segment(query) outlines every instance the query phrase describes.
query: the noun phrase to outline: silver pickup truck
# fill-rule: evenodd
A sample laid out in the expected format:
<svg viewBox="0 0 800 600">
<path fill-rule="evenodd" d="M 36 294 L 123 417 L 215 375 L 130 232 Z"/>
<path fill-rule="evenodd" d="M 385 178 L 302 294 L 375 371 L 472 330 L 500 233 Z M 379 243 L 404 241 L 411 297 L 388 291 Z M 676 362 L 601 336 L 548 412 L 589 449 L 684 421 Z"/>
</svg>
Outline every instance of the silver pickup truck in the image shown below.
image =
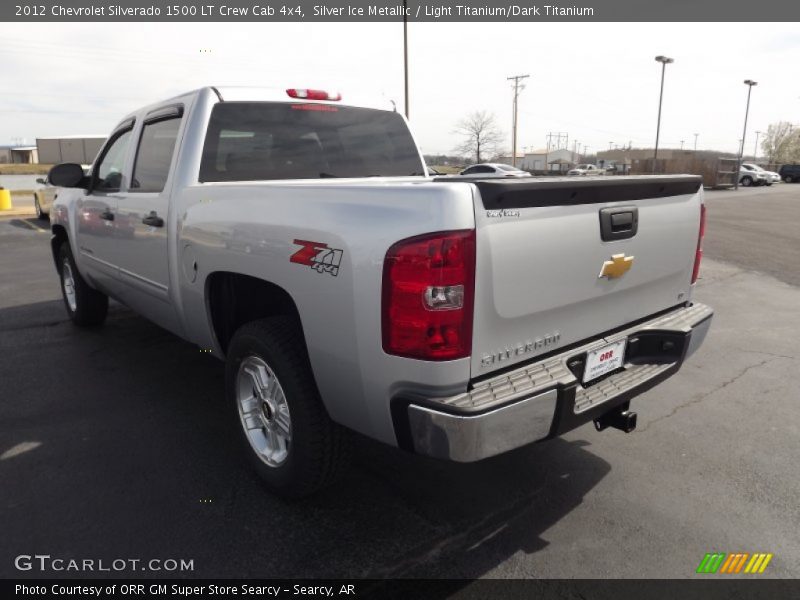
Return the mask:
<svg viewBox="0 0 800 600">
<path fill-rule="evenodd" d="M 674 374 L 704 340 L 713 312 L 691 300 L 702 252 L 704 209 L 700 178 L 692 176 L 494 179 L 430 177 L 404 117 L 387 101 L 351 100 L 327 91 L 207 87 L 149 106 L 126 116 L 112 132 L 88 174 L 77 164 L 53 167 L 48 180 L 62 188 L 52 210 L 52 249 L 68 315 L 78 326 L 98 326 L 105 320 L 109 296 L 226 362 L 226 397 L 248 455 L 271 489 L 287 497 L 306 496 L 332 480 L 346 463 L 352 430 L 409 451 L 453 461 L 475 461 L 561 434 L 586 422 L 631 431 L 637 423 L 630 399 Z"/>
</svg>

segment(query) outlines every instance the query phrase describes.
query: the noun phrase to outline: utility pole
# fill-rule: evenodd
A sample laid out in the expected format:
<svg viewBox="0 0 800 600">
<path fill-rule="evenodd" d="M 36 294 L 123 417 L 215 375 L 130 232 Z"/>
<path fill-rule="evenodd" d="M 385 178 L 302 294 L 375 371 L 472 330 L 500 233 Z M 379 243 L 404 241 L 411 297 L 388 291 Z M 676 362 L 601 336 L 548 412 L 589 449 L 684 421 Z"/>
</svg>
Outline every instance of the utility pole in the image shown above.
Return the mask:
<svg viewBox="0 0 800 600">
<path fill-rule="evenodd" d="M 685 149 L 684 148 L 684 144 L 685 140 L 681 140 L 681 150 Z"/>
<path fill-rule="evenodd" d="M 699 134 L 698 133 L 694 133 L 694 152 L 698 151 L 697 150 L 697 142 Z"/>
<path fill-rule="evenodd" d="M 409 80 L 408 57 L 407 21 L 407 0 L 403 0 L 403 36 L 404 58 L 404 87 L 405 99 L 404 103 L 405 107 L 405 116 L 407 120 L 410 114 L 409 103 Z"/>
<path fill-rule="evenodd" d="M 756 139 L 755 143 L 753 159 L 755 163 L 757 161 L 758 141 L 759 136 L 761 132 L 756 130 L 755 135 L 756 133 Z"/>
<path fill-rule="evenodd" d="M 512 166 L 516 166 L 517 133 L 518 110 L 518 97 L 520 92 L 524 89 L 524 85 L 519 82 L 522 80 L 530 76 L 527 74 L 523 75 L 519 75 L 508 77 L 507 80 L 514 80 L 513 113 L 512 144 Z"/>
</svg>

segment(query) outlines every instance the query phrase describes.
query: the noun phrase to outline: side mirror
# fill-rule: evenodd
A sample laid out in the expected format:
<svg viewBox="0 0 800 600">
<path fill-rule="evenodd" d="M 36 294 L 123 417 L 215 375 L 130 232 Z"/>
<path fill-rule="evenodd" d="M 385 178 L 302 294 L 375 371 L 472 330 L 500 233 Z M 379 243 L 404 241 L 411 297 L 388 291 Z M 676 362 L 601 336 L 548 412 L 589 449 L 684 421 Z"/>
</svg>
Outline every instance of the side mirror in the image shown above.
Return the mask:
<svg viewBox="0 0 800 600">
<path fill-rule="evenodd" d="M 63 163 L 55 166 L 51 169 L 48 175 L 48 179 L 52 186 L 70 188 L 86 188 L 86 180 L 83 169 L 80 164 L 72 163 Z"/>
<path fill-rule="evenodd" d="M 36 181 L 37 184 L 44 185 L 46 184 L 46 182 L 44 178 L 37 178 Z"/>
</svg>

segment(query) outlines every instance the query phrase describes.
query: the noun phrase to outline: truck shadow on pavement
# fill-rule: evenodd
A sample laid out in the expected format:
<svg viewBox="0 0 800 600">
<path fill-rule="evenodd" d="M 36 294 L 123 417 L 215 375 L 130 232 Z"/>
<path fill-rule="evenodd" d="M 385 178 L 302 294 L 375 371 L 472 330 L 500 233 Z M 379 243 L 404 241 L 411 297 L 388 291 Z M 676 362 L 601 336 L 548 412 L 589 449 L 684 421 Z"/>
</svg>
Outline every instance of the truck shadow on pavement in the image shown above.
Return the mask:
<svg viewBox="0 0 800 600">
<path fill-rule="evenodd" d="M 0 379 L 4 387 L 0 401 L 0 477 L 5 491 L 0 519 L 5 542 L 0 562 L 0 576 L 33 576 L 13 570 L 13 556 L 34 552 L 75 559 L 171 558 L 193 560 L 193 571 L 177 572 L 128 570 L 110 575 L 140 577 L 372 577 L 478 577 L 489 574 L 517 553 L 535 553 L 547 544 L 541 534 L 582 503 L 584 497 L 610 470 L 610 465 L 587 450 L 585 442 L 557 439 L 474 464 L 452 464 L 416 456 L 356 436 L 354 467 L 340 483 L 309 499 L 289 504 L 269 494 L 242 459 L 233 411 L 223 401 L 223 364 L 115 303 L 104 329 L 78 330 L 68 322 L 60 300 L 0 310 Z M 109 573 L 35 573 L 36 577 L 92 577 Z"/>
</svg>

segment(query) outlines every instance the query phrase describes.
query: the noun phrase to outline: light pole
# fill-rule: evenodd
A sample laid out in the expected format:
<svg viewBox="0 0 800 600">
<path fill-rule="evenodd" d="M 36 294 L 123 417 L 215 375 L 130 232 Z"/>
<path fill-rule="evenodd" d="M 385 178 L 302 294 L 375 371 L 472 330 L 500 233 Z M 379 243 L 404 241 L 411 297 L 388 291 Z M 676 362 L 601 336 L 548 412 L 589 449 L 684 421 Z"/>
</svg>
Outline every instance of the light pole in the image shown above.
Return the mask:
<svg viewBox="0 0 800 600">
<path fill-rule="evenodd" d="M 685 140 L 681 140 L 681 150 L 685 149 L 684 148 L 684 144 Z"/>
<path fill-rule="evenodd" d="M 697 141 L 699 134 L 700 133 L 694 133 L 694 152 L 698 151 L 697 150 Z"/>
<path fill-rule="evenodd" d="M 750 98 L 752 89 L 753 86 L 757 85 L 757 82 L 753 80 L 747 79 L 743 83 L 748 86 L 748 90 L 746 108 L 743 131 L 743 136 L 741 142 L 735 171 L 734 175 L 735 179 L 734 189 L 738 191 L 739 175 L 741 168 L 744 147 L 746 142 L 746 130 L 749 111 Z"/>
<path fill-rule="evenodd" d="M 754 150 L 753 160 L 755 163 L 757 159 L 758 139 L 761 132 L 760 131 L 756 131 L 756 138 Z"/>
<path fill-rule="evenodd" d="M 660 128 L 663 94 L 665 69 L 666 65 L 674 62 L 674 59 L 660 55 L 655 57 L 656 61 L 662 64 L 661 86 L 660 90 L 658 114 L 656 138 L 653 163 L 653 173 L 655 174 L 656 170 Z"/>
<path fill-rule="evenodd" d="M 407 120 L 410 114 L 409 103 L 409 81 L 408 58 L 407 22 L 407 0 L 403 0 L 403 37 L 404 59 L 404 89 L 405 111 L 405 116 Z"/>
</svg>

